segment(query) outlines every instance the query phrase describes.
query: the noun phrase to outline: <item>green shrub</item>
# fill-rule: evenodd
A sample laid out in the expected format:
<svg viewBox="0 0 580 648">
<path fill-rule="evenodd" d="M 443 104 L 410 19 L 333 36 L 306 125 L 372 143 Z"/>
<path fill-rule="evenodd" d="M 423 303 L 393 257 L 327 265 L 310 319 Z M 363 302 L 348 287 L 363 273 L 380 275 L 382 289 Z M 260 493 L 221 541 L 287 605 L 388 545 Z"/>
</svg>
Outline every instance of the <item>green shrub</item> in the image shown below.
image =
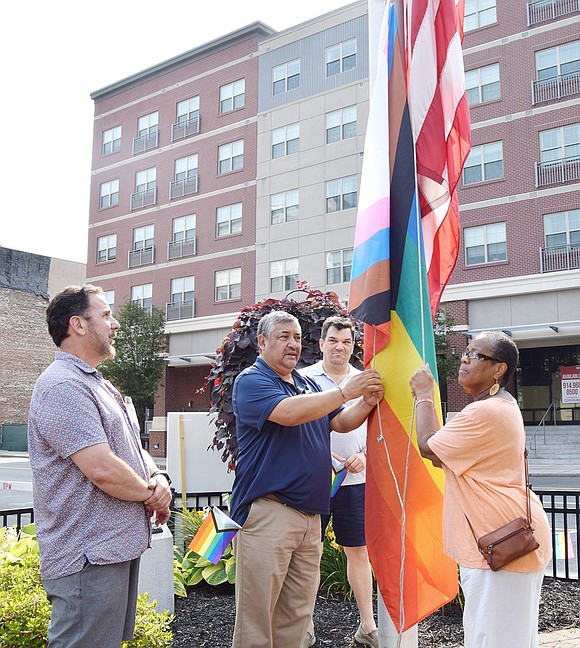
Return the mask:
<svg viewBox="0 0 580 648">
<path fill-rule="evenodd" d="M 34 525 L 27 525 L 17 534 L 13 528 L 0 528 L 0 648 L 45 648 L 47 644 L 47 630 L 50 617 L 51 607 L 41 583 L 39 568 L 40 562 L 38 544 L 34 534 Z M 168 612 L 156 613 L 154 602 L 148 602 L 148 594 L 143 594 L 138 597 L 135 636 L 133 640 L 121 643 L 123 648 L 164 648 L 171 645 L 172 635 L 169 627 L 173 617 Z"/>
<path fill-rule="evenodd" d="M 323 551 L 320 566 L 320 589 L 324 590 L 330 596 L 334 594 L 343 594 L 346 598 L 351 599 L 353 595 L 352 589 L 348 581 L 347 574 L 347 558 L 342 546 L 337 544 L 331 522 L 326 529 L 323 545 Z"/>
</svg>

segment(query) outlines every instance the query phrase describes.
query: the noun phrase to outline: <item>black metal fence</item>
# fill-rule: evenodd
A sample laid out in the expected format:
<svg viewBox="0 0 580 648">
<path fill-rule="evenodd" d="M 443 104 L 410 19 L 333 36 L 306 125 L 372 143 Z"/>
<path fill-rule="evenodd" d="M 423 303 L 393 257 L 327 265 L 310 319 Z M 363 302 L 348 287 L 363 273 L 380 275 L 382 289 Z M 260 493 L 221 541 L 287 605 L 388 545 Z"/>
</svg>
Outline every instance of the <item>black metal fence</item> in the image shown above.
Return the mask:
<svg viewBox="0 0 580 648">
<path fill-rule="evenodd" d="M 579 571 L 580 541 L 579 535 L 580 519 L 580 491 L 566 490 L 535 490 L 547 515 L 552 533 L 552 546 L 553 558 L 546 570 L 546 574 L 561 580 L 580 580 Z M 34 513 L 32 508 L 22 508 L 10 510 L 0 511 L 0 526 L 14 526 L 19 529 L 29 523 L 34 521 Z M 212 505 L 216 505 L 222 508 L 226 506 L 229 493 L 215 493 L 193 494 L 187 493 L 187 504 L 189 509 L 197 509 Z M 174 500 L 173 506 L 176 510 L 180 508 Z"/>
</svg>

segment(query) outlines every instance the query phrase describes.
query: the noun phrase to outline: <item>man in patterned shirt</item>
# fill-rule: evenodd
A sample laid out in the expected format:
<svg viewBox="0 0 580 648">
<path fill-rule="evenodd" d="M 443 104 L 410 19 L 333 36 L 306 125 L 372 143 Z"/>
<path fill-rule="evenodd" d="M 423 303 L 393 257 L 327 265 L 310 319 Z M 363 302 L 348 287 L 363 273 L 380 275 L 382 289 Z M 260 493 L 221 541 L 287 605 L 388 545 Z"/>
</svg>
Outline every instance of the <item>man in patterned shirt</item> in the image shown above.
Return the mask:
<svg viewBox="0 0 580 648">
<path fill-rule="evenodd" d="M 119 648 L 121 641 L 133 638 L 140 556 L 150 545 L 151 534 L 150 519 L 154 513 L 156 524 L 163 524 L 169 519 L 171 495 L 168 475 L 159 471 L 153 460 L 141 447 L 138 422 L 130 399 L 124 397 L 95 369 L 101 362 L 115 355 L 114 338 L 119 327 L 100 288 L 86 285 L 67 287 L 53 298 L 46 309 L 49 333 L 58 348 L 55 360 L 37 380 L 31 400 L 28 441 L 33 480 L 36 531 L 40 548 L 42 582 L 53 607 L 48 635 L 50 648 Z"/>
</svg>

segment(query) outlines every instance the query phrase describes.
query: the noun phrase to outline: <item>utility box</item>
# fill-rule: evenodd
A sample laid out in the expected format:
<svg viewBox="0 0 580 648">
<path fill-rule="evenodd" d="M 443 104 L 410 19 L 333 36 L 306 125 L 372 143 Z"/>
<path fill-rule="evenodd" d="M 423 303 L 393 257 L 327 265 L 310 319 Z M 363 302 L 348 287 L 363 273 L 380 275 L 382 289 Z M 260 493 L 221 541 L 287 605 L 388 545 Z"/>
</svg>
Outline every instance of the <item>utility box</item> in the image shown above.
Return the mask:
<svg viewBox="0 0 580 648">
<path fill-rule="evenodd" d="M 178 495 L 186 494 L 225 493 L 231 492 L 234 477 L 233 473 L 228 473 L 227 466 L 221 459 L 221 452 L 210 449 L 215 430 L 215 425 L 211 417 L 205 412 L 169 412 L 167 416 L 167 470 L 172 480 L 172 487 Z M 185 488 L 182 490 L 182 469 L 184 474 Z M 183 464 L 181 457 L 183 451 Z"/>
<path fill-rule="evenodd" d="M 151 547 L 143 553 L 140 561 L 138 590 L 138 594 L 149 593 L 149 602 L 156 601 L 156 612 L 168 611 L 173 614 L 174 610 L 174 581 L 173 558 L 173 537 L 167 525 L 163 525 L 160 532 L 153 532 L 152 537 Z"/>
</svg>

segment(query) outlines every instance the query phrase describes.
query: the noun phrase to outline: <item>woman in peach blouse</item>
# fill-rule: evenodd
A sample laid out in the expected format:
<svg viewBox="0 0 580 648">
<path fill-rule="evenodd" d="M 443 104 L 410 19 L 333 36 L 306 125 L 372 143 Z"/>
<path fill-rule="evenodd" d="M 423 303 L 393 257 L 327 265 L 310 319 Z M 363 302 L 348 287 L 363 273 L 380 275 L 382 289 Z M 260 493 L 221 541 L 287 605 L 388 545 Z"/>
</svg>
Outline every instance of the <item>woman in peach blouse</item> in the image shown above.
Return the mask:
<svg viewBox="0 0 580 648">
<path fill-rule="evenodd" d="M 463 622 L 466 648 L 536 648 L 540 591 L 545 568 L 551 557 L 551 537 L 547 519 L 538 498 L 531 492 L 531 511 L 534 534 L 540 545 L 538 549 L 512 562 L 499 571 L 492 571 L 478 549 L 475 539 L 500 527 L 517 517 L 526 517 L 526 488 L 524 470 L 525 430 L 517 402 L 505 389 L 515 371 L 518 360 L 518 350 L 512 339 L 502 333 L 484 332 L 473 339 L 463 354 L 458 374 L 459 385 L 475 399 L 441 429 L 434 405 L 434 381 L 428 367 L 417 370 L 409 381 L 416 403 L 417 437 L 421 455 L 443 468 L 446 479 L 443 510 L 444 551 L 460 565 L 461 584 L 465 599 Z"/>
</svg>

